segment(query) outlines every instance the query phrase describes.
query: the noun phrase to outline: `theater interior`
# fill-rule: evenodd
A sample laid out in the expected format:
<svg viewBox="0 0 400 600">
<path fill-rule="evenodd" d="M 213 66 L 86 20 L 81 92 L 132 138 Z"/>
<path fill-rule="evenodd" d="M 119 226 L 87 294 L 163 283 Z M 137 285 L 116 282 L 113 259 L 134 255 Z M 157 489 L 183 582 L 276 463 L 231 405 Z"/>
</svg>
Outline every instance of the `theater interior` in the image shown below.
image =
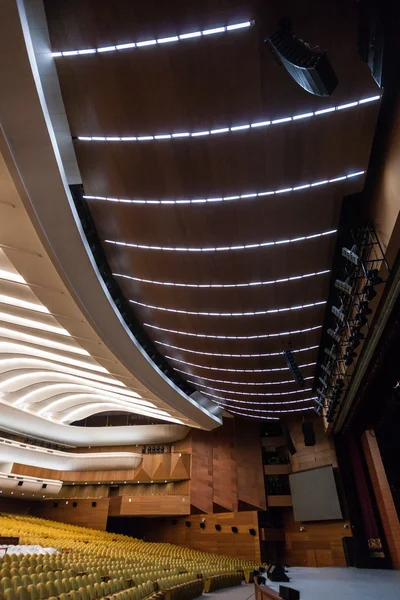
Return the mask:
<svg viewBox="0 0 400 600">
<path fill-rule="evenodd" d="M 400 5 L 386 0 L 202 0 L 1 0 L 0 17 L 0 600 L 192 600 L 202 597 L 238 600 L 396 600 L 400 589 Z"/>
</svg>

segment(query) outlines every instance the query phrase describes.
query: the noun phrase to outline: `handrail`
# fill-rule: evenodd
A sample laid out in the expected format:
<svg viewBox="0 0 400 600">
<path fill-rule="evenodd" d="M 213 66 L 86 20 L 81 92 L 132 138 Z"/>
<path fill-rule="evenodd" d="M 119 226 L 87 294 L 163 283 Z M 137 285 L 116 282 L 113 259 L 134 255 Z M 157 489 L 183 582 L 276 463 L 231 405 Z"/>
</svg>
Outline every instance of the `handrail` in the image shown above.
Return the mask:
<svg viewBox="0 0 400 600">
<path fill-rule="evenodd" d="M 268 586 L 264 585 L 260 586 L 255 580 L 254 584 L 255 588 L 255 600 L 282 600 L 279 594 L 274 590 Z"/>
</svg>

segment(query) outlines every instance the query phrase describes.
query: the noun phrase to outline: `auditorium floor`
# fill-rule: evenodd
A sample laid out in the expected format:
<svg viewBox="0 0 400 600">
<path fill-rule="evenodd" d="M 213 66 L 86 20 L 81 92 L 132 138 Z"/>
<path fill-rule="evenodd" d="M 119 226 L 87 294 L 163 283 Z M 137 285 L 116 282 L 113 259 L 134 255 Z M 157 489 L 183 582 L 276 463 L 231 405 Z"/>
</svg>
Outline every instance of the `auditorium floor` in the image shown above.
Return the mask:
<svg viewBox="0 0 400 600">
<path fill-rule="evenodd" d="M 300 591 L 300 600 L 339 600 L 376 600 L 380 597 L 386 600 L 400 600 L 400 571 L 345 568 L 321 568 L 291 567 L 288 573 L 291 580 L 287 585 Z M 207 594 L 207 600 L 254 600 L 254 588 L 251 584 Z M 280 583 L 270 582 L 270 587 L 278 591 Z"/>
</svg>

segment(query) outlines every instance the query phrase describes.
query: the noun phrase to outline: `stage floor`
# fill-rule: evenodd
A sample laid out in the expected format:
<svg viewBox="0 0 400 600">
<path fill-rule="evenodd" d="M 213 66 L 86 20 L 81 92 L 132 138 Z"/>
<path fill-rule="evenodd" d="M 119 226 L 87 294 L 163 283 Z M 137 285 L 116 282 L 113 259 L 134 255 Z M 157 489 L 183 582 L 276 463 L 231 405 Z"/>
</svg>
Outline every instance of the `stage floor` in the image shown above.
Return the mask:
<svg viewBox="0 0 400 600">
<path fill-rule="evenodd" d="M 400 600 L 400 571 L 346 568 L 327 568 L 291 567 L 288 572 L 291 582 L 280 584 L 292 587 L 300 591 L 300 600 Z M 207 600 L 254 600 L 254 585 L 244 585 L 207 594 Z M 269 582 L 270 587 L 278 592 L 280 583 Z"/>
</svg>

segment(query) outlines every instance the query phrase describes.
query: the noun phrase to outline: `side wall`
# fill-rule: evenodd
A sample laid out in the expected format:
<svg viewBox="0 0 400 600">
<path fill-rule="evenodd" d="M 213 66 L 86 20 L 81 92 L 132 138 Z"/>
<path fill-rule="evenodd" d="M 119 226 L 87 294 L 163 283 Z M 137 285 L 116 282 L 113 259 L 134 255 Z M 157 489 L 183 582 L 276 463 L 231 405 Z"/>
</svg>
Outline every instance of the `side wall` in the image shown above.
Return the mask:
<svg viewBox="0 0 400 600">
<path fill-rule="evenodd" d="M 256 511 L 245 511 L 239 512 L 188 516 L 175 519 L 149 519 L 146 535 L 146 541 L 154 541 L 171 543 L 202 551 L 213 552 L 253 561 L 260 562 L 260 546 L 258 534 L 258 516 Z M 201 519 L 205 519 L 205 529 L 200 528 Z M 238 533 L 233 533 L 231 529 L 232 526 L 238 527 Z M 254 529 L 256 533 L 255 537 L 249 533 L 249 529 Z M 222 526 L 220 532 L 215 529 L 216 523 Z M 190 522 L 190 527 L 186 527 L 186 521 Z"/>
<path fill-rule="evenodd" d="M 283 509 L 283 517 L 286 543 L 281 560 L 293 566 L 346 566 L 342 542 L 342 537 L 348 537 L 352 535 L 349 522 L 345 520 L 316 522 L 302 524 L 294 521 L 292 509 Z M 333 468 L 337 467 L 337 459 L 333 439 L 326 437 L 322 419 L 312 419 L 316 438 L 316 446 L 305 446 L 301 422 L 294 422 L 289 424 L 289 430 L 297 453 L 291 457 L 292 472 L 333 464 Z"/>
</svg>

